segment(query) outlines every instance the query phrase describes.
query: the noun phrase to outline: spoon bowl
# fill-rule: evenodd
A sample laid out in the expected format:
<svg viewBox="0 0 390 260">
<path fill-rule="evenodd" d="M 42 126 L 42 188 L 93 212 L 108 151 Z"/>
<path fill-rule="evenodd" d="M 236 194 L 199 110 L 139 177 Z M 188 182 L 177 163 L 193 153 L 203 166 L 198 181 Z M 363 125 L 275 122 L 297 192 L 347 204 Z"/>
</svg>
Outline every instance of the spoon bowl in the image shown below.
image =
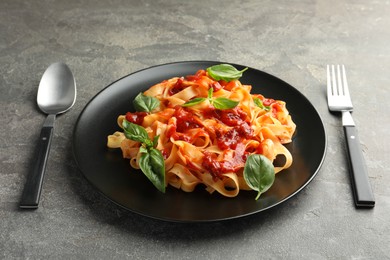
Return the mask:
<svg viewBox="0 0 390 260">
<path fill-rule="evenodd" d="M 39 85 L 37 97 L 37 102 L 39 107 L 44 113 L 49 114 L 56 114 L 63 113 L 70 109 L 74 105 L 76 98 L 76 83 L 71 71 L 67 65 L 59 62 L 60 63 L 54 63 L 48 67 L 43 75 Z"/>
</svg>

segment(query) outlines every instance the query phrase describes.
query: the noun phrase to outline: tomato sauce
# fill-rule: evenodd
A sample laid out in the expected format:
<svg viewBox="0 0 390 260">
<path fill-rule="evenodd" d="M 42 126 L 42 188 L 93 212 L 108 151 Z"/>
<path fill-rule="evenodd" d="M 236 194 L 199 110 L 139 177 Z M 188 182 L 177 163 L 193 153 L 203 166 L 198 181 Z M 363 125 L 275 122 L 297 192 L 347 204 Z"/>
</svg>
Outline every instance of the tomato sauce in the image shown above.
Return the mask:
<svg viewBox="0 0 390 260">
<path fill-rule="evenodd" d="M 146 112 L 127 112 L 125 117 L 127 121 L 138 125 L 142 125 L 144 118 L 147 114 Z"/>
<path fill-rule="evenodd" d="M 207 76 L 207 74 L 205 70 L 200 70 L 194 75 L 189 75 L 185 77 L 186 80 L 194 82 L 200 84 L 198 85 L 202 85 L 202 81 L 203 83 L 205 80 L 204 76 Z M 214 81 L 208 78 L 205 84 L 209 86 L 207 87 L 213 88 L 213 92 L 215 92 L 223 88 L 219 81 Z"/>
<path fill-rule="evenodd" d="M 203 113 L 206 118 L 214 118 L 220 121 L 226 125 L 232 127 L 227 131 L 223 131 L 216 129 L 216 135 L 217 139 L 218 147 L 223 150 L 228 149 L 236 149 L 237 144 L 241 142 L 245 139 L 250 139 L 253 135 L 253 130 L 247 121 L 247 116 L 245 112 L 240 109 L 236 108 L 232 109 L 221 110 L 210 108 Z"/>
<path fill-rule="evenodd" d="M 275 103 L 275 100 L 273 99 L 264 98 L 262 101 L 264 106 L 269 106 L 274 103 Z"/>
<path fill-rule="evenodd" d="M 185 77 L 186 79 L 186 80 L 195 82 L 201 79 L 202 76 L 206 76 L 206 71 L 204 70 L 200 70 L 194 75 L 189 75 Z"/>
<path fill-rule="evenodd" d="M 219 90 L 223 88 L 221 84 L 219 82 L 215 82 L 211 84 L 212 89 L 213 87 L 213 92 L 217 92 Z"/>
<path fill-rule="evenodd" d="M 245 112 L 238 108 L 223 110 L 219 110 L 211 107 L 203 113 L 206 118 L 213 118 L 230 127 L 226 130 L 215 129 L 215 133 L 218 147 L 222 150 L 234 150 L 234 157 L 227 160 L 218 161 L 216 155 L 206 152 L 205 155 L 202 166 L 211 173 L 214 179 L 221 177 L 222 174 L 229 172 L 235 172 L 244 167 L 248 154 L 245 150 L 244 140 L 249 139 L 253 137 L 254 132 L 249 123 L 248 115 Z"/>
<path fill-rule="evenodd" d="M 246 159 L 248 154 L 245 150 L 245 146 L 242 142 L 236 146 L 233 157 L 228 160 L 217 161 L 217 155 L 210 153 L 206 152 L 203 160 L 202 165 L 213 177 L 214 180 L 221 178 L 224 173 L 232 172 L 236 172 L 245 166 Z"/>
<path fill-rule="evenodd" d="M 272 113 L 274 117 L 278 117 L 277 116 L 279 112 L 283 112 L 283 109 L 281 104 L 276 102 L 274 103 L 273 103 L 271 107 L 272 109 Z"/>
<path fill-rule="evenodd" d="M 229 126 L 236 126 L 247 120 L 247 114 L 243 111 L 237 107 L 233 109 L 219 110 L 212 107 L 210 107 L 210 108 L 204 111 L 203 115 L 207 118 L 214 118 Z"/>
<path fill-rule="evenodd" d="M 171 126 L 167 134 L 168 137 L 171 137 L 176 140 L 180 140 L 185 141 L 191 143 L 193 138 L 185 133 L 191 129 L 198 128 L 202 128 L 203 126 L 200 119 L 192 114 L 193 113 L 189 112 L 184 108 L 180 106 L 176 106 L 174 107 L 175 111 L 172 116 L 176 119 L 176 124 Z"/>
<path fill-rule="evenodd" d="M 241 124 L 234 127 L 230 129 L 226 132 L 216 131 L 218 147 L 223 150 L 228 149 L 236 149 L 237 145 L 237 144 L 241 143 L 245 139 L 249 139 L 253 134 L 253 130 L 249 125 L 249 124 L 245 122 Z"/>
<path fill-rule="evenodd" d="M 172 95 L 173 95 L 181 91 L 187 87 L 182 83 L 184 82 L 183 78 L 179 78 L 172 88 L 170 89 L 169 90 L 169 94 Z"/>
<path fill-rule="evenodd" d="M 175 110 L 175 111 L 173 115 L 177 120 L 176 126 L 176 130 L 183 133 L 187 130 L 195 128 L 199 128 L 202 126 L 201 121 L 200 119 L 196 117 L 190 112 L 186 111 L 183 107 L 177 106 L 176 105 Z"/>
</svg>

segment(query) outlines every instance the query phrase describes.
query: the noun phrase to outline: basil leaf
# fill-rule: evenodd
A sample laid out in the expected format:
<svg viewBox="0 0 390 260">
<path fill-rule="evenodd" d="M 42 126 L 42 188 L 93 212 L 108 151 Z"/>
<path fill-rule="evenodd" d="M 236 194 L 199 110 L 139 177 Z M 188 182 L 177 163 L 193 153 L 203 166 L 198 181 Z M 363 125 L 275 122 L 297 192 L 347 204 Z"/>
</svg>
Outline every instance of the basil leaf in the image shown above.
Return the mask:
<svg viewBox="0 0 390 260">
<path fill-rule="evenodd" d="M 143 112 L 151 112 L 160 105 L 160 101 L 156 98 L 155 97 L 147 96 L 142 93 L 139 93 L 133 101 L 133 105 L 136 110 L 136 111 Z"/>
<path fill-rule="evenodd" d="M 255 99 L 253 100 L 255 104 L 256 105 L 260 108 L 266 110 L 266 111 L 270 111 L 271 107 L 270 109 L 270 106 L 264 106 L 264 105 L 261 99 L 257 98 L 253 98 Z"/>
<path fill-rule="evenodd" d="M 154 147 L 155 148 L 158 144 L 158 140 L 160 136 L 161 135 L 158 135 L 153 138 L 153 142 L 152 147 Z"/>
<path fill-rule="evenodd" d="M 229 81 L 236 80 L 243 76 L 241 74 L 249 68 L 242 69 L 244 70 L 238 71 L 236 68 L 229 64 L 218 64 L 220 65 L 215 65 L 208 68 L 207 67 L 207 71 L 210 77 L 217 81 L 222 80 L 229 82 Z"/>
<path fill-rule="evenodd" d="M 125 119 L 122 123 L 122 124 L 124 131 L 125 137 L 134 141 L 139 141 L 137 142 L 146 143 L 148 140 L 150 143 L 149 137 L 146 130 L 143 127 L 136 124 L 130 122 L 126 120 Z"/>
<path fill-rule="evenodd" d="M 235 101 L 227 98 L 220 97 L 213 100 L 212 101 L 213 106 L 217 109 L 223 110 L 226 109 L 231 109 L 235 107 L 239 104 L 239 101 Z"/>
<path fill-rule="evenodd" d="M 257 194 L 256 201 L 260 196 L 260 195 L 268 190 L 272 185 L 275 179 L 275 174 L 273 165 L 271 161 L 266 157 L 262 155 L 258 154 L 249 155 L 245 164 L 243 175 L 245 180 L 249 187 L 258 192 L 258 196 Z"/>
<path fill-rule="evenodd" d="M 165 165 L 163 157 L 160 151 L 156 149 L 152 148 L 150 150 L 146 150 L 147 152 L 142 154 L 140 158 L 139 164 L 140 168 L 145 175 L 153 184 L 158 190 L 164 193 L 165 193 Z"/>
<path fill-rule="evenodd" d="M 188 107 L 193 106 L 197 104 L 199 104 L 205 101 L 206 99 L 207 98 L 198 97 L 200 98 L 195 98 L 186 102 L 181 106 L 186 107 Z"/>
<path fill-rule="evenodd" d="M 146 153 L 148 153 L 148 151 L 146 147 L 142 146 L 140 146 L 139 150 L 141 154 Z"/>
<path fill-rule="evenodd" d="M 149 137 L 145 128 L 136 124 L 124 120 L 122 124 L 126 138 L 136 141 L 140 142 L 143 144 L 139 147 L 141 155 L 139 165 L 141 170 L 154 185 L 157 189 L 164 193 L 165 191 L 165 162 L 162 153 L 158 150 L 154 148 L 158 144 L 159 135 L 155 136 L 152 141 Z"/>
<path fill-rule="evenodd" d="M 210 87 L 208 91 L 208 99 L 211 100 L 212 98 L 214 89 L 211 87 Z"/>
</svg>

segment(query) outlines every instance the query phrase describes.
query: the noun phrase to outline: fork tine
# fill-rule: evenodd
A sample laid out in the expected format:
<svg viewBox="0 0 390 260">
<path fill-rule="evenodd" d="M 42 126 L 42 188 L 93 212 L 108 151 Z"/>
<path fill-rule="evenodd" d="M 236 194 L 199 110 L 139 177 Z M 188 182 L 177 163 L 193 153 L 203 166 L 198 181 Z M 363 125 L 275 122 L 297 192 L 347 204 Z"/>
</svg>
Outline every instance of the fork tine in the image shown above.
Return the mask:
<svg viewBox="0 0 390 260">
<path fill-rule="evenodd" d="M 327 65 L 327 95 L 329 98 L 332 94 L 332 86 L 331 82 L 330 67 L 331 66 Z"/>
<path fill-rule="evenodd" d="M 337 80 L 338 82 L 337 87 L 338 95 L 340 96 L 344 95 L 344 90 L 343 92 L 344 84 L 342 82 L 341 72 L 340 67 L 340 65 L 337 65 Z M 343 76 L 345 76 L 344 73 L 343 74 Z M 345 79 L 345 77 L 342 78 Z M 342 71 L 344 72 L 346 71 Z"/>
<path fill-rule="evenodd" d="M 345 67 L 346 66 L 342 65 L 342 75 L 343 85 L 344 95 L 348 97 L 349 98 L 350 96 L 349 89 L 346 76 Z"/>
<path fill-rule="evenodd" d="M 331 69 L 332 83 L 332 94 L 336 96 L 338 93 L 337 88 L 336 75 L 335 70 L 335 66 L 333 65 L 331 65 Z"/>
</svg>

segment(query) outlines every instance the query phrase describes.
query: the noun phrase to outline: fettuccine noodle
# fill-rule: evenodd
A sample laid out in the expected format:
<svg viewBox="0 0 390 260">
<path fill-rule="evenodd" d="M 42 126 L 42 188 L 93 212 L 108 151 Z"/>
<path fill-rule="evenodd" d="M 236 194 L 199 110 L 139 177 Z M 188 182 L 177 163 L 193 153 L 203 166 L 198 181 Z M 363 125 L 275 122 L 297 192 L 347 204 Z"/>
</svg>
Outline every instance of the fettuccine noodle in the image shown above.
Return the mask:
<svg viewBox="0 0 390 260">
<path fill-rule="evenodd" d="M 162 152 L 165 163 L 165 170 L 166 186 L 170 185 L 186 192 L 192 192 L 199 184 L 203 184 L 210 193 L 215 191 L 227 197 L 236 197 L 240 190 L 250 190 L 243 177 L 243 170 L 247 156 L 251 154 L 262 154 L 272 162 L 278 157 L 283 156 L 285 160 L 274 167 L 276 173 L 291 166 L 293 159 L 289 151 L 284 145 L 292 141 L 292 137 L 296 127 L 289 114 L 285 102 L 266 98 L 259 94 L 251 94 L 251 85 L 244 85 L 238 80 L 227 82 L 222 80 L 217 81 L 210 77 L 205 70 L 199 70 L 195 75 L 171 78 L 153 86 L 142 94 L 160 99 L 160 105 L 152 113 L 138 112 L 130 112 L 117 118 L 118 125 L 122 127 L 123 119 L 143 126 L 152 140 L 155 136 L 160 135 L 156 148 Z M 119 131 L 108 136 L 107 146 L 111 148 L 121 148 L 124 158 L 129 159 L 131 167 L 139 170 L 140 143 L 126 138 L 123 132 Z M 209 88 L 213 88 L 213 98 L 223 97 L 240 102 L 235 108 L 223 110 L 215 109 L 208 100 L 189 107 L 182 107 L 186 102 L 200 97 L 207 98 Z M 263 108 L 254 102 L 261 100 Z"/>
</svg>

